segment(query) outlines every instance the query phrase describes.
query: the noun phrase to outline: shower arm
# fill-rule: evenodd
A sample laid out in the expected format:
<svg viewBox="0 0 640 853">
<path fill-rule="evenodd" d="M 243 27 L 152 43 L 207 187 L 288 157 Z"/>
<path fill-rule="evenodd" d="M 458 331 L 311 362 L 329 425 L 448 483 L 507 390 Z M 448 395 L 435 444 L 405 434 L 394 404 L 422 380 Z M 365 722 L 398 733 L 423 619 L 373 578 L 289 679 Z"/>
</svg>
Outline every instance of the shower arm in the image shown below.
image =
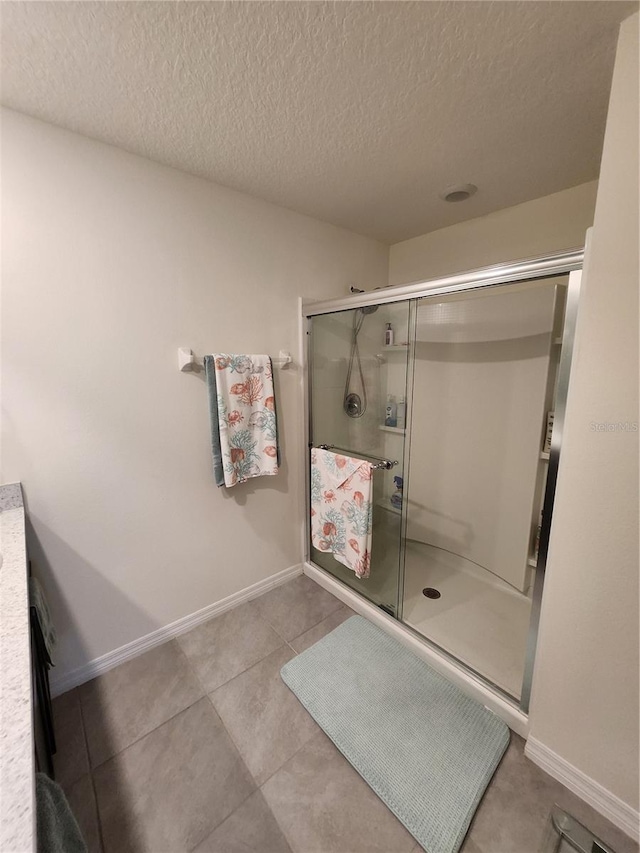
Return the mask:
<svg viewBox="0 0 640 853">
<path fill-rule="evenodd" d="M 390 470 L 398 464 L 398 460 L 389 460 L 367 454 L 358 454 L 369 456 L 369 458 L 377 461 L 377 464 L 372 464 L 372 470 Z M 340 450 L 346 453 L 351 453 L 352 451 L 332 445 L 324 444 L 319 444 L 316 448 L 324 450 Z"/>
</svg>

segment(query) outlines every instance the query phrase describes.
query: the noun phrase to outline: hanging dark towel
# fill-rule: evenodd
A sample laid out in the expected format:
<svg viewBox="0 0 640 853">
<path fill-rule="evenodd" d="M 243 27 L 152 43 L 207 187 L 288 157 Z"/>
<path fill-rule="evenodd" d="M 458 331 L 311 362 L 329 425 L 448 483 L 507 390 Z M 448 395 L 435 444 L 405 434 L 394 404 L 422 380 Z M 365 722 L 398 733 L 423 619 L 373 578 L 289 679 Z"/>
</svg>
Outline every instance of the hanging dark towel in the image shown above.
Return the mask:
<svg viewBox="0 0 640 853">
<path fill-rule="evenodd" d="M 48 658 L 48 663 L 53 666 L 53 653 L 56 645 L 57 639 L 56 631 L 52 621 L 48 605 L 42 587 L 37 579 L 32 574 L 29 578 L 29 592 L 30 606 L 35 608 L 42 637 Z"/>
<path fill-rule="evenodd" d="M 220 438 L 219 418 L 218 407 L 218 393 L 216 379 L 215 357 L 211 355 L 205 355 L 204 361 L 205 374 L 208 392 L 211 440 L 214 480 L 217 486 L 224 486 L 224 476 Z"/>
<path fill-rule="evenodd" d="M 62 788 L 45 774 L 37 772 L 36 777 L 37 844 L 37 853 L 87 853 L 87 848 L 77 823 Z"/>
</svg>

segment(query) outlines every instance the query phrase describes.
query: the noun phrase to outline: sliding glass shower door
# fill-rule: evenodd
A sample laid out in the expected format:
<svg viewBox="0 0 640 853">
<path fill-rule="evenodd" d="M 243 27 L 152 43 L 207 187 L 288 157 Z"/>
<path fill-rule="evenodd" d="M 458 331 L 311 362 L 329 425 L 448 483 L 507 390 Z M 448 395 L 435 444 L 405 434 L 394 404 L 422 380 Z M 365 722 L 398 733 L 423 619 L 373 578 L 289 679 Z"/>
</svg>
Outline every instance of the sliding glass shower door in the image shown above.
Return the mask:
<svg viewBox="0 0 640 853">
<path fill-rule="evenodd" d="M 514 277 L 513 268 L 507 268 L 508 281 L 481 271 L 425 285 L 407 285 L 405 295 L 371 294 L 374 304 L 337 312 L 338 299 L 309 312 L 310 447 L 328 447 L 343 455 L 374 462 L 370 575 L 360 578 L 332 553 L 332 524 L 321 501 L 344 508 L 347 494 L 318 491 L 317 473 L 311 464 L 310 560 L 420 635 L 434 651 L 451 659 L 527 710 L 528 706 L 571 356 L 571 347 L 580 281 L 579 258 L 558 259 L 546 259 L 538 277 Z M 314 500 L 331 535 L 314 539 Z M 523 262 L 521 267 L 537 267 L 535 262 Z"/>
<path fill-rule="evenodd" d="M 537 554 L 537 541 L 549 454 L 546 444 L 552 421 L 566 278 L 484 288 L 479 291 L 419 299 L 417 310 L 412 391 L 411 447 L 406 498 L 406 535 L 403 622 L 514 698 L 520 698 L 528 639 Z"/>
<path fill-rule="evenodd" d="M 377 468 L 373 475 L 373 535 L 369 577 L 359 578 L 330 552 L 311 546 L 311 559 L 318 565 L 392 615 L 397 616 L 400 597 L 402 497 L 407 389 L 407 355 L 409 347 L 409 301 L 390 305 L 374 306 L 313 316 L 310 321 L 310 440 L 312 447 L 325 446 L 345 455 L 368 460 L 376 464 L 391 463 L 389 469 Z M 348 497 L 329 493 L 321 498 L 334 506 Z"/>
</svg>

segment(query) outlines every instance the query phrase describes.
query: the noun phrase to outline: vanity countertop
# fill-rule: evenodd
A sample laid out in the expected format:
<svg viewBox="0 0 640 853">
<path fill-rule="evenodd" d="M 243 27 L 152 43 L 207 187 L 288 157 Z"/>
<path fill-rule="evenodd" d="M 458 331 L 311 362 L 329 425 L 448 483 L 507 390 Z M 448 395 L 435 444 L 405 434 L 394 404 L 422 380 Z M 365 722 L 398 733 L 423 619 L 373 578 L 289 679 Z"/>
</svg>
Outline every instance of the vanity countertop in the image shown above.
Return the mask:
<svg viewBox="0 0 640 853">
<path fill-rule="evenodd" d="M 25 540 L 25 520 L 21 484 L 0 485 L 0 850 L 15 853 L 31 853 L 35 848 L 35 825 L 33 720 L 27 559 Z"/>
</svg>

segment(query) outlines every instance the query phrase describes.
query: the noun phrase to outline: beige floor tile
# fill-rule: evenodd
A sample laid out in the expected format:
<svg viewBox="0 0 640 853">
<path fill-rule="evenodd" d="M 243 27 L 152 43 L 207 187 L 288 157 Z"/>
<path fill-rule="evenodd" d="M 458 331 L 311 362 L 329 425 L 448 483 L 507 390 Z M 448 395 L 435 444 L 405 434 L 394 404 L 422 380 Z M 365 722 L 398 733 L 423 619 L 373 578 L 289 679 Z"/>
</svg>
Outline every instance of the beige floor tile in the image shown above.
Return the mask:
<svg viewBox="0 0 640 853">
<path fill-rule="evenodd" d="M 245 802 L 193 851 L 193 853 L 291 853 L 291 849 L 264 799 L 260 791 L 256 791 Z"/>
<path fill-rule="evenodd" d="M 332 631 L 350 617 L 356 615 L 354 611 L 342 604 L 339 608 L 312 628 L 299 636 L 289 641 L 291 646 L 299 653 L 306 650 Z"/>
<path fill-rule="evenodd" d="M 468 833 L 468 838 L 484 853 L 540 853 L 548 831 L 548 822 L 553 805 L 557 803 L 584 824 L 618 853 L 637 853 L 637 845 L 525 757 L 523 739 L 512 734 L 511 742 L 485 794 Z"/>
<path fill-rule="evenodd" d="M 247 766 L 260 786 L 271 775 L 320 729 L 295 696 L 284 683 L 280 675 L 280 668 L 295 655 L 288 646 L 277 650 L 253 667 L 221 687 L 211 695 L 212 701 L 239 750 Z"/>
<path fill-rule="evenodd" d="M 205 694 L 188 662 L 175 641 L 170 641 L 130 661 L 79 687 L 91 764 L 96 767 L 198 700 Z"/>
<path fill-rule="evenodd" d="M 298 853 L 420 853 L 421 848 L 321 731 L 280 677 L 280 667 L 298 651 L 304 651 L 352 615 L 352 611 L 309 579 L 302 576 L 97 679 L 54 700 L 54 718 L 59 749 L 55 761 L 57 776 L 64 788 L 92 853 L 101 853 L 100 825 L 105 853 Z M 523 740 L 514 735 L 509 748 L 482 801 L 460 853 L 537 853 L 548 834 L 549 813 L 556 802 L 619 853 L 638 853 L 638 845 L 523 756 Z M 89 744 L 98 800 L 96 811 L 83 725 Z M 202 681 L 211 697 L 203 697 Z"/>
<path fill-rule="evenodd" d="M 87 774 L 74 783 L 66 792 L 71 809 L 77 821 L 88 849 L 88 853 L 102 853 L 102 849 L 98 819 L 97 808 L 91 775 Z"/>
<path fill-rule="evenodd" d="M 294 853 L 409 853 L 415 848 L 415 840 L 340 753 L 321 731 L 266 782 L 261 791 L 287 838 Z"/>
<path fill-rule="evenodd" d="M 186 853 L 196 846 L 256 789 L 253 781 L 209 700 L 204 698 L 99 767 L 94 774 L 105 853 Z"/>
<path fill-rule="evenodd" d="M 472 839 L 468 837 L 468 838 L 464 841 L 459 853 L 484 853 L 475 843 Z M 423 849 L 420 845 L 416 849 L 416 853 L 421 853 Z"/>
<path fill-rule="evenodd" d="M 54 769 L 57 782 L 66 790 L 83 776 L 89 772 L 89 763 L 79 697 L 77 688 L 59 696 L 52 700 L 52 708 L 57 751 L 54 757 Z"/>
<path fill-rule="evenodd" d="M 341 602 L 313 581 L 302 575 L 272 590 L 255 600 L 260 613 L 285 640 L 291 640 L 312 628 L 341 606 Z"/>
<path fill-rule="evenodd" d="M 178 638 L 178 642 L 188 658 L 206 692 L 211 692 L 262 659 L 277 648 L 283 645 L 283 640 L 260 615 L 254 602 L 249 602 L 212 619 Z"/>
</svg>

